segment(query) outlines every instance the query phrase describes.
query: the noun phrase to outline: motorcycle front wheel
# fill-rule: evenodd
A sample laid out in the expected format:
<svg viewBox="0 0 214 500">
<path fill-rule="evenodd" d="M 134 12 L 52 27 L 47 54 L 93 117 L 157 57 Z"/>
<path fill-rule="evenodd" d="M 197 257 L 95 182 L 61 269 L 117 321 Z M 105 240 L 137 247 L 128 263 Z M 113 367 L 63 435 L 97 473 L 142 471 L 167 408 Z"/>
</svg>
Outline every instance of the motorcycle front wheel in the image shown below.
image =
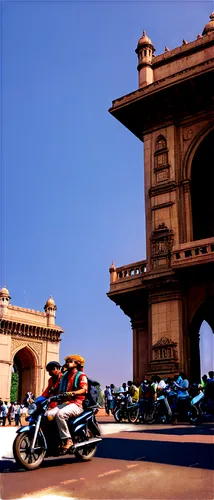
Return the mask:
<svg viewBox="0 0 214 500">
<path fill-rule="evenodd" d="M 193 405 L 191 409 L 188 413 L 188 418 L 190 422 L 190 423 L 194 423 L 194 424 L 198 421 L 199 417 L 199 415 L 197 410 Z"/>
<path fill-rule="evenodd" d="M 146 424 L 151 424 L 155 422 L 155 409 L 153 408 L 149 409 L 146 409 L 143 416 L 144 422 Z"/>
<path fill-rule="evenodd" d="M 120 409 L 116 410 L 114 414 L 114 418 L 117 423 L 122 422 L 122 415 Z"/>
<path fill-rule="evenodd" d="M 90 461 L 93 457 L 96 451 L 97 447 L 97 445 L 92 443 L 91 445 L 89 444 L 81 449 L 76 450 L 74 454 L 77 459 L 81 461 Z M 93 438 L 94 436 L 92 432 L 88 429 L 87 428 L 87 433 L 86 433 L 88 438 Z M 85 442 L 85 438 L 83 438 L 84 440 Z"/>
<path fill-rule="evenodd" d="M 20 434 L 18 434 L 14 441 L 13 446 L 13 451 L 14 457 L 18 465 L 27 470 L 35 470 L 40 466 L 44 459 L 46 452 L 43 441 L 42 436 L 38 436 L 36 441 L 34 454 L 30 450 L 32 443 L 33 437 L 31 433 L 26 431 Z"/>
<path fill-rule="evenodd" d="M 128 421 L 131 423 L 136 423 L 138 419 L 139 415 L 139 408 L 133 408 L 129 410 L 128 411 Z"/>
</svg>

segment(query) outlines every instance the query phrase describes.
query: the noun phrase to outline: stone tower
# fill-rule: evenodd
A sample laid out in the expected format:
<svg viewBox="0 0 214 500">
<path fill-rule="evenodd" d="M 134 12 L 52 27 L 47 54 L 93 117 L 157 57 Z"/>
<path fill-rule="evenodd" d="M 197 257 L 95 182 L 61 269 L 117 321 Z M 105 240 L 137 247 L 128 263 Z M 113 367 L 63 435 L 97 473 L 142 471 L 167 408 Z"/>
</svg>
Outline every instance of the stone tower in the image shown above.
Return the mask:
<svg viewBox="0 0 214 500">
<path fill-rule="evenodd" d="M 184 370 L 191 379 L 199 379 L 200 373 L 199 332 L 201 323 L 206 320 L 214 331 L 214 157 L 213 153 L 214 135 L 213 91 L 214 87 L 214 14 L 210 14 L 210 20 L 196 40 L 188 43 L 184 40 L 180 46 L 172 50 L 166 48 L 164 53 L 155 57 L 153 44 L 144 32 L 137 46 L 139 82 L 139 89 L 112 102 L 110 113 L 144 143 L 144 179 L 146 222 L 146 260 L 116 268 L 113 264 L 110 269 L 110 289 L 108 296 L 130 317 L 133 331 L 133 358 L 134 378 L 140 381 L 144 376 L 158 373 L 163 376 L 177 374 L 179 370 Z"/>
</svg>

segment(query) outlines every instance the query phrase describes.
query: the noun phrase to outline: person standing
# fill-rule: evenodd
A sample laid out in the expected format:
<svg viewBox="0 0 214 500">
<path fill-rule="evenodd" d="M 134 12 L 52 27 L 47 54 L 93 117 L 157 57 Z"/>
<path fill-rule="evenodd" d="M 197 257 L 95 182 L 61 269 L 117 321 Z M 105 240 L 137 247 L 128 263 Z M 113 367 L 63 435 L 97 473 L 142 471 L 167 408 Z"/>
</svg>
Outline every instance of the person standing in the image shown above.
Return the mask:
<svg viewBox="0 0 214 500">
<path fill-rule="evenodd" d="M 178 414 L 183 416 L 187 413 L 189 405 L 190 398 L 188 389 L 189 387 L 189 382 L 183 372 L 180 372 L 176 382 L 174 382 L 174 385 L 177 389 L 177 412 Z"/>
<path fill-rule="evenodd" d="M 0 401 L 0 410 L 2 417 L 3 422 L 3 426 L 5 426 L 6 420 L 7 415 L 8 411 L 6 404 L 2 401 Z"/>
<path fill-rule="evenodd" d="M 15 426 L 19 426 L 20 425 L 21 427 L 21 406 L 19 402 L 17 403 L 15 403 L 14 413 L 15 421 Z"/>
</svg>

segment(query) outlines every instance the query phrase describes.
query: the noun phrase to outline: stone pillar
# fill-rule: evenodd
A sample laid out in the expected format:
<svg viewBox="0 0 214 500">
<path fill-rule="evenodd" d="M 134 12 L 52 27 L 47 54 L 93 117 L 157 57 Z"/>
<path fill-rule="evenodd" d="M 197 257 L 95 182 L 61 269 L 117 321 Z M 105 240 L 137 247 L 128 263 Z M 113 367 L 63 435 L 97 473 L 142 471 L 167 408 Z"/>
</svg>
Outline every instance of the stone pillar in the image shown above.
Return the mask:
<svg viewBox="0 0 214 500">
<path fill-rule="evenodd" d="M 193 237 L 192 218 L 191 199 L 190 182 L 189 180 L 185 180 L 183 184 L 184 186 L 184 198 L 185 212 L 186 218 L 185 216 L 186 224 L 186 241 L 192 241 Z"/>
<path fill-rule="evenodd" d="M 148 360 L 149 362 L 148 355 L 149 350 L 148 347 L 148 325 L 147 321 L 136 324 L 138 325 L 133 326 L 133 380 L 141 383 L 148 369 Z"/>
<path fill-rule="evenodd" d="M 11 343 L 11 337 L 8 335 L 0 334 L 0 398 L 2 398 L 2 400 L 10 401 L 10 395 L 11 377 L 12 365 L 10 357 Z"/>
<path fill-rule="evenodd" d="M 164 350 L 160 349 L 160 353 L 164 352 L 164 355 L 152 360 L 153 368 L 150 366 L 150 371 L 155 370 L 158 374 L 167 375 L 175 373 L 179 370 L 183 369 L 184 360 L 183 359 L 183 330 L 182 297 L 180 293 L 172 292 L 168 292 L 166 298 L 166 294 L 151 297 L 152 343 L 152 347 L 164 343 L 168 344 L 173 343 L 177 345 L 168 356 L 168 350 Z"/>
</svg>

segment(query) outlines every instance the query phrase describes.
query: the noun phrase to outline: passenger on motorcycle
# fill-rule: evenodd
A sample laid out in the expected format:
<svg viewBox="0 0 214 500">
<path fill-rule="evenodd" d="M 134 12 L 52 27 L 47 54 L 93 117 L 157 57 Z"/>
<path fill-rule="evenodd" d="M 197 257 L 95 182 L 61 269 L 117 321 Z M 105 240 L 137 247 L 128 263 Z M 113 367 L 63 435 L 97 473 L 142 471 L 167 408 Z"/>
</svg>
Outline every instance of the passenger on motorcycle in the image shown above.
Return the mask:
<svg viewBox="0 0 214 500">
<path fill-rule="evenodd" d="M 59 392 L 59 388 L 60 382 L 62 377 L 61 366 L 57 361 L 51 361 L 46 365 L 46 369 L 50 376 L 49 381 L 48 379 L 48 384 L 47 388 L 43 391 L 42 396 L 46 398 L 50 398 L 50 397 L 58 394 Z M 51 402 L 50 404 L 50 408 L 54 408 L 57 406 L 57 402 Z"/>
<path fill-rule="evenodd" d="M 82 371 L 84 364 L 84 358 L 79 355 L 76 354 L 65 357 L 67 369 L 62 378 L 60 383 L 59 390 L 60 393 L 64 393 L 66 400 L 53 409 L 47 411 L 47 415 L 49 419 L 56 417 L 56 421 L 59 430 L 59 434 L 63 444 L 62 447 L 62 453 L 65 454 L 72 445 L 71 435 L 68 428 L 67 421 L 71 416 L 79 416 L 83 411 L 83 401 L 85 400 L 85 396 L 88 390 L 88 384 L 86 375 L 82 372 L 78 379 L 78 389 L 72 390 L 75 386 L 75 379 L 78 372 Z"/>
</svg>

